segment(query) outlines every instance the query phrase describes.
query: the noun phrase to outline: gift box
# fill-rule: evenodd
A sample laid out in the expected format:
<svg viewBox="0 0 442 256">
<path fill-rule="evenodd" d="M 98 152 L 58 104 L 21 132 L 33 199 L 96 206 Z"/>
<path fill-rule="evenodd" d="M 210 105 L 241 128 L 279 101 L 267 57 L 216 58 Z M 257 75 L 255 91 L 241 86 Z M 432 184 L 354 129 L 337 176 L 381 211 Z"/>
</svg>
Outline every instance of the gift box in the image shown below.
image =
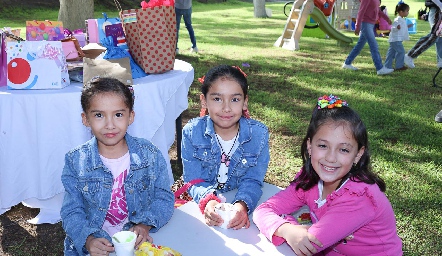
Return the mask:
<svg viewBox="0 0 442 256">
<path fill-rule="evenodd" d="M 44 40 L 49 41 L 56 41 L 61 40 L 65 38 L 64 34 L 63 25 L 61 21 L 50 21 L 26 21 L 26 41 L 42 41 Z"/>
<path fill-rule="evenodd" d="M 86 44 L 86 33 L 84 33 L 82 29 L 78 29 L 73 31 L 73 32 L 68 29 L 64 29 L 64 34 L 65 38 L 75 37 L 76 38 L 78 42 L 80 47 L 84 47 Z"/>
<path fill-rule="evenodd" d="M 7 58 L 7 89 L 60 89 L 70 84 L 68 69 L 62 48 L 62 43 L 59 41 L 21 41 L 17 42 L 8 42 L 6 46 Z"/>
</svg>

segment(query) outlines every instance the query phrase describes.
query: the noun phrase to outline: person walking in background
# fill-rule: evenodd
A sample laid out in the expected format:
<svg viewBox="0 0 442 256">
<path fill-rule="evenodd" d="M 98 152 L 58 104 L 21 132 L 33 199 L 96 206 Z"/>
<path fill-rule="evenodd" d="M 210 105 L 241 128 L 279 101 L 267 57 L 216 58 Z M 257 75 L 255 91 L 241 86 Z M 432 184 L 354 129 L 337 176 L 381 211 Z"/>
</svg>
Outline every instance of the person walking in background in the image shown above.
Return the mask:
<svg viewBox="0 0 442 256">
<path fill-rule="evenodd" d="M 286 189 L 279 192 L 257 207 L 253 215 L 253 220 L 262 234 L 276 246 L 286 242 L 298 255 L 402 255 L 402 242 L 397 232 L 395 215 L 391 204 L 385 194 L 386 184 L 371 168 L 368 135 L 365 125 L 357 113 L 348 106 L 347 102 L 333 95 L 325 95 L 319 98 L 313 111 L 307 131 L 301 146 L 301 154 L 303 166 L 294 179 Z M 300 225 L 293 214 L 306 205 L 309 209 L 312 224 Z"/>
<path fill-rule="evenodd" d="M 86 83 L 81 95 L 82 115 L 82 121 L 85 126 L 90 127 L 94 136 L 91 140 L 69 151 L 65 156 L 65 164 L 62 174 L 61 180 L 65 189 L 65 195 L 61 210 L 62 226 L 66 233 L 64 245 L 64 255 L 68 256 L 81 255 L 107 255 L 115 250 L 110 239 L 117 232 L 123 230 L 133 231 L 137 236 L 135 245 L 137 249 L 144 241 L 153 242 L 150 233 L 157 231 L 169 221 L 174 211 L 174 196 L 169 186 L 169 178 L 164 157 L 159 149 L 147 140 L 130 136 L 127 132 L 127 127 L 133 123 L 135 115 L 133 110 L 134 98 L 130 88 L 114 78 L 93 78 L 90 82 Z"/>
<path fill-rule="evenodd" d="M 237 230 L 243 228 L 249 228 L 250 224 L 248 216 L 255 208 L 262 194 L 262 188 L 270 157 L 269 152 L 269 134 L 267 126 L 256 120 L 250 118 L 248 111 L 248 86 L 246 76 L 239 68 L 226 65 L 221 65 L 213 68 L 201 79 L 202 83 L 200 99 L 202 107 L 200 117 L 192 119 L 184 126 L 181 146 L 184 182 L 200 179 L 205 181 L 192 186 L 188 192 L 198 205 L 208 226 L 221 226 L 224 221 L 221 216 L 214 211 L 216 205 L 222 201 L 218 194 L 238 189 L 232 202 L 236 212 L 234 218 L 230 220 L 227 227 Z"/>
<path fill-rule="evenodd" d="M 401 2 L 396 6 L 395 13 L 396 17 L 391 27 L 390 35 L 388 41 L 390 46 L 387 52 L 386 58 L 384 66 L 391 69 L 393 64 L 393 60 L 395 60 L 395 70 L 404 70 L 408 68 L 404 64 L 404 60 L 405 50 L 403 44 L 403 40 L 409 40 L 408 28 L 414 25 L 412 24 L 407 25 L 406 18 L 409 13 L 409 5 L 405 3 Z"/>
<path fill-rule="evenodd" d="M 358 41 L 350 53 L 342 66 L 343 69 L 357 70 L 357 68 L 352 65 L 353 60 L 357 57 L 365 45 L 367 43 L 368 43 L 373 61 L 377 71 L 377 75 L 385 75 L 390 73 L 394 71 L 393 69 L 389 69 L 383 66 L 381 57 L 379 52 L 378 45 L 376 40 L 374 31 L 375 25 L 378 20 L 380 14 L 391 25 L 391 21 L 388 16 L 381 12 L 379 7 L 380 3 L 379 0 L 362 0 L 360 6 L 357 17 L 356 24 L 355 35 L 359 35 Z"/>
<path fill-rule="evenodd" d="M 441 16 L 442 2 L 439 0 L 425 0 L 425 6 L 429 7 L 429 12 L 428 19 L 431 28 L 430 33 L 425 36 L 421 37 L 415 45 L 405 56 L 404 60 L 406 65 L 411 68 L 415 68 L 414 60 L 421 54 L 434 44 L 436 44 L 436 51 L 437 67 L 442 69 L 442 42 L 439 38 L 438 31 L 440 34 L 439 27 L 441 23 L 442 15 Z"/>
<path fill-rule="evenodd" d="M 179 54 L 178 42 L 180 25 L 181 21 L 181 17 L 183 17 L 184 22 L 189 34 L 190 40 L 192 44 L 191 49 L 190 51 L 194 53 L 198 53 L 199 51 L 197 47 L 196 39 L 192 25 L 192 21 L 191 17 L 192 13 L 192 0 L 176 0 L 175 3 L 176 20 L 177 26 L 177 37 L 176 54 Z"/>
</svg>

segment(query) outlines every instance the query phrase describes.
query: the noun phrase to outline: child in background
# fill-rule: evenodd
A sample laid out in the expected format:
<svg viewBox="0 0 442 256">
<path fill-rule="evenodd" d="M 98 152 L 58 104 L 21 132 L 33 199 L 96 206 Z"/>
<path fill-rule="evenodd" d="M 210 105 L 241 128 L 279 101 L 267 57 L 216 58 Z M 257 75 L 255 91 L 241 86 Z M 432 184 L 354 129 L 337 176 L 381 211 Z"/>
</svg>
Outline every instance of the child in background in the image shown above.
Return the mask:
<svg viewBox="0 0 442 256">
<path fill-rule="evenodd" d="M 391 26 L 388 22 L 383 16 L 384 15 L 379 15 L 378 29 L 382 31 L 390 31 L 391 27 Z M 380 7 L 380 14 L 381 12 L 384 13 L 388 18 L 388 13 L 387 9 L 385 5 L 381 5 Z M 386 33 L 382 33 L 378 36 L 388 36 L 389 34 L 389 32 L 384 32 Z M 380 3 L 381 4 L 381 0 Z"/>
<path fill-rule="evenodd" d="M 346 102 L 332 95 L 319 98 L 317 105 L 313 111 L 312 117 L 305 137 L 301 146 L 301 154 L 303 161 L 303 167 L 289 186 L 258 206 L 253 215 L 253 220 L 263 235 L 275 244 L 280 246 L 285 240 L 297 255 L 310 255 L 320 252 L 324 255 L 402 255 L 402 243 L 397 234 L 395 216 L 391 205 L 384 192 L 386 188 L 384 181 L 371 171 L 367 132 L 365 126 L 356 112 L 347 106 Z M 305 205 L 309 207 L 313 225 L 301 225 L 290 215 Z"/>
<path fill-rule="evenodd" d="M 355 34 L 360 36 L 357 43 L 352 50 L 345 61 L 341 67 L 345 69 L 356 70 L 358 69 L 352 65 L 351 65 L 353 61 L 359 54 L 367 42 L 368 42 L 370 49 L 371 54 L 375 67 L 377 71 L 377 75 L 385 75 L 390 73 L 394 71 L 393 69 L 389 69 L 383 66 L 381 57 L 378 49 L 378 45 L 375 37 L 374 28 L 376 23 L 380 16 L 384 18 L 391 25 L 391 21 L 387 15 L 380 11 L 379 5 L 379 0 L 362 0 L 360 6 L 357 17 L 356 24 Z"/>
<path fill-rule="evenodd" d="M 388 49 L 384 66 L 391 69 L 392 68 L 393 60 L 395 60 L 395 70 L 405 70 L 408 68 L 404 64 L 405 48 L 404 50 L 403 41 L 405 40 L 409 40 L 408 28 L 413 26 L 413 24 L 407 25 L 406 18 L 409 13 L 409 5 L 405 3 L 401 2 L 396 6 L 395 13 L 396 17 L 392 25 L 391 30 L 390 36 L 388 41 L 390 45 Z"/>
<path fill-rule="evenodd" d="M 82 115 L 82 121 L 85 126 L 90 127 L 94 136 L 91 140 L 69 151 L 65 157 L 65 164 L 62 175 L 62 180 L 65 190 L 65 195 L 61 211 L 63 227 L 67 235 L 65 241 L 65 255 L 107 255 L 114 250 L 111 241 L 111 236 L 115 233 L 122 230 L 131 230 L 137 234 L 136 247 L 146 241 L 152 242 L 149 232 L 155 232 L 169 221 L 174 211 L 174 197 L 170 189 L 165 159 L 160 151 L 150 142 L 144 139 L 132 137 L 127 132 L 127 128 L 134 120 L 134 98 L 130 88 L 113 78 L 95 78 L 86 84 L 81 95 Z"/>
<path fill-rule="evenodd" d="M 190 120 L 183 129 L 183 137 L 181 147 L 183 166 L 183 177 L 185 182 L 200 179 L 204 181 L 191 187 L 189 193 L 198 204 L 204 216 L 206 224 L 210 226 L 219 226 L 223 224 L 223 220 L 220 215 L 214 212 L 214 207 L 222 201 L 217 195 L 234 189 L 238 189 L 232 203 L 237 211 L 236 215 L 229 223 L 227 228 L 239 229 L 250 226 L 248 215 L 254 210 L 262 194 L 262 187 L 269 161 L 269 137 L 268 128 L 263 124 L 248 117 L 248 88 L 246 76 L 239 68 L 225 65 L 220 65 L 209 70 L 203 79 L 200 98 L 202 107 L 201 117 Z"/>
<path fill-rule="evenodd" d="M 414 61 L 417 57 L 428 49 L 433 45 L 436 44 L 436 51 L 437 67 L 442 69 L 442 41 L 440 38 L 439 30 L 442 22 L 442 17 L 441 13 L 442 7 L 442 1 L 438 0 L 425 0 L 425 6 L 429 8 L 428 19 L 431 29 L 430 33 L 425 36 L 421 37 L 405 56 L 404 60 L 405 64 L 410 68 L 415 68 Z"/>
</svg>

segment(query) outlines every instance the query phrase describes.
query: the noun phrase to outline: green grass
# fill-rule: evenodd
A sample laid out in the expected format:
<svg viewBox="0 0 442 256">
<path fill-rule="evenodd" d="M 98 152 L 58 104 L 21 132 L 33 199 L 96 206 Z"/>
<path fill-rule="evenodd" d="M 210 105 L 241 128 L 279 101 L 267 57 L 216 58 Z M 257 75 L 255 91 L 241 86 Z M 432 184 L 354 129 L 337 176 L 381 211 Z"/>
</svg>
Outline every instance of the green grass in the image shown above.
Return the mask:
<svg viewBox="0 0 442 256">
<path fill-rule="evenodd" d="M 312 109 L 318 96 L 333 93 L 347 100 L 352 108 L 358 111 L 368 128 L 373 167 L 387 182 L 387 195 L 393 206 L 396 216 L 399 235 L 403 241 L 404 255 L 439 255 L 442 250 L 442 214 L 442 124 L 434 123 L 434 117 L 442 108 L 442 89 L 432 87 L 432 77 L 436 71 L 436 53 L 433 47 L 421 55 L 415 62 L 417 68 L 384 76 L 377 76 L 367 45 L 353 63 L 359 70 L 355 72 L 341 69 L 341 65 L 357 40 L 353 32 L 342 31 L 355 42 L 349 47 L 338 47 L 336 41 L 322 37 L 320 29 L 304 30 L 299 51 L 290 51 L 272 46 L 282 33 L 286 20 L 282 9 L 283 3 L 267 3 L 273 14 L 271 18 L 259 19 L 253 17 L 253 4 L 229 0 L 229 2 L 204 4 L 194 1 L 193 14 L 193 23 L 200 51 L 198 55 L 185 52 L 176 57 L 192 64 L 195 70 L 195 79 L 189 93 L 189 109 L 185 112 L 189 116 L 197 116 L 199 112 L 199 83 L 196 78 L 203 76 L 209 68 L 219 64 L 239 65 L 249 63 L 251 68 L 242 68 L 248 75 L 250 87 L 250 103 L 251 115 L 269 126 L 271 133 L 271 161 L 265 181 L 284 187 L 291 181 L 301 166 L 299 148 L 308 124 Z M 0 26 L 23 27 L 26 19 L 50 19 L 57 16 L 58 10 L 29 13 L 18 10 L 13 16 L 21 18 L 15 20 L 4 16 L 0 17 Z M 420 37 L 429 33 L 429 24 L 419 20 L 416 34 L 411 36 L 410 41 L 404 42 L 406 50 L 410 49 Z M 179 47 L 182 52 L 191 47 L 184 24 L 181 24 Z M 388 48 L 387 38 L 377 38 L 380 52 L 384 59 Z M 423 6 L 423 2 L 409 1 L 412 16 Z M 384 1 L 392 19 L 396 1 Z M 109 17 L 118 14 L 108 10 Z M 100 16 L 101 10 L 96 12 L 96 17 Z M 442 77 L 437 81 L 442 85 Z"/>
</svg>

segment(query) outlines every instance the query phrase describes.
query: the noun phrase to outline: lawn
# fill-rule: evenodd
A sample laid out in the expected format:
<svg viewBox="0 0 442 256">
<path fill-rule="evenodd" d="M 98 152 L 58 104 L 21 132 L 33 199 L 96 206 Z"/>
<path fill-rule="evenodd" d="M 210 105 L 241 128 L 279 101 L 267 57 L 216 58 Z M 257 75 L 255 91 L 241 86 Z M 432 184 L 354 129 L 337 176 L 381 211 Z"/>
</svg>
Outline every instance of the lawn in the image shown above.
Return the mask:
<svg viewBox="0 0 442 256">
<path fill-rule="evenodd" d="M 181 25 L 179 47 L 182 53 L 176 57 L 191 63 L 195 70 L 195 79 L 189 91 L 189 108 L 183 115 L 187 117 L 197 116 L 199 112 L 199 83 L 197 78 L 202 77 L 209 68 L 219 64 L 242 66 L 244 62 L 251 66 L 242 68 L 248 74 L 249 88 L 249 105 L 252 117 L 265 123 L 270 129 L 271 160 L 265 181 L 284 187 L 288 185 L 302 164 L 299 151 L 317 96 L 333 93 L 347 100 L 352 108 L 358 111 L 368 128 L 373 168 L 387 182 L 387 193 L 396 214 L 398 232 L 403 241 L 404 255 L 439 255 L 442 250 L 442 188 L 442 124 L 434 122 L 434 117 L 442 108 L 442 88 L 432 87 L 432 77 L 437 72 L 435 48 L 430 48 L 415 61 L 416 68 L 378 77 L 367 46 L 352 64 L 360 69 L 356 71 L 342 70 L 341 66 L 357 39 L 352 31 L 341 32 L 353 38 L 353 45 L 345 47 L 337 46 L 336 41 L 329 39 L 318 29 L 305 30 L 301 38 L 299 51 L 291 51 L 272 46 L 281 35 L 286 21 L 283 11 L 283 2 L 269 2 L 265 5 L 272 10 L 272 17 L 265 19 L 253 18 L 253 3 L 231 0 L 221 3 L 201 3 L 194 1 L 192 17 L 200 54 L 191 54 L 186 51 L 191 46 L 184 24 Z M 58 10 L 16 10 L 22 13 L 14 15 L 15 19 L 0 17 L 0 27 L 24 27 L 25 20 L 42 19 L 56 19 Z M 404 42 L 405 50 L 410 49 L 420 37 L 429 32 L 429 24 L 419 19 L 416 34 L 410 35 L 410 41 Z M 388 48 L 388 38 L 377 38 L 381 55 L 384 59 Z M 423 1 L 409 1 L 411 17 L 423 6 Z M 392 19 L 396 1 L 384 1 Z M 105 10 L 110 17 L 118 15 L 115 10 Z M 18 255 L 27 249 L 19 246 L 16 250 Z M 104 10 L 96 10 L 96 18 Z M 180 174 L 179 168 L 175 168 L 176 176 Z M 62 245 L 55 245 L 58 251 Z M 442 77 L 437 81 L 442 85 Z"/>
</svg>

